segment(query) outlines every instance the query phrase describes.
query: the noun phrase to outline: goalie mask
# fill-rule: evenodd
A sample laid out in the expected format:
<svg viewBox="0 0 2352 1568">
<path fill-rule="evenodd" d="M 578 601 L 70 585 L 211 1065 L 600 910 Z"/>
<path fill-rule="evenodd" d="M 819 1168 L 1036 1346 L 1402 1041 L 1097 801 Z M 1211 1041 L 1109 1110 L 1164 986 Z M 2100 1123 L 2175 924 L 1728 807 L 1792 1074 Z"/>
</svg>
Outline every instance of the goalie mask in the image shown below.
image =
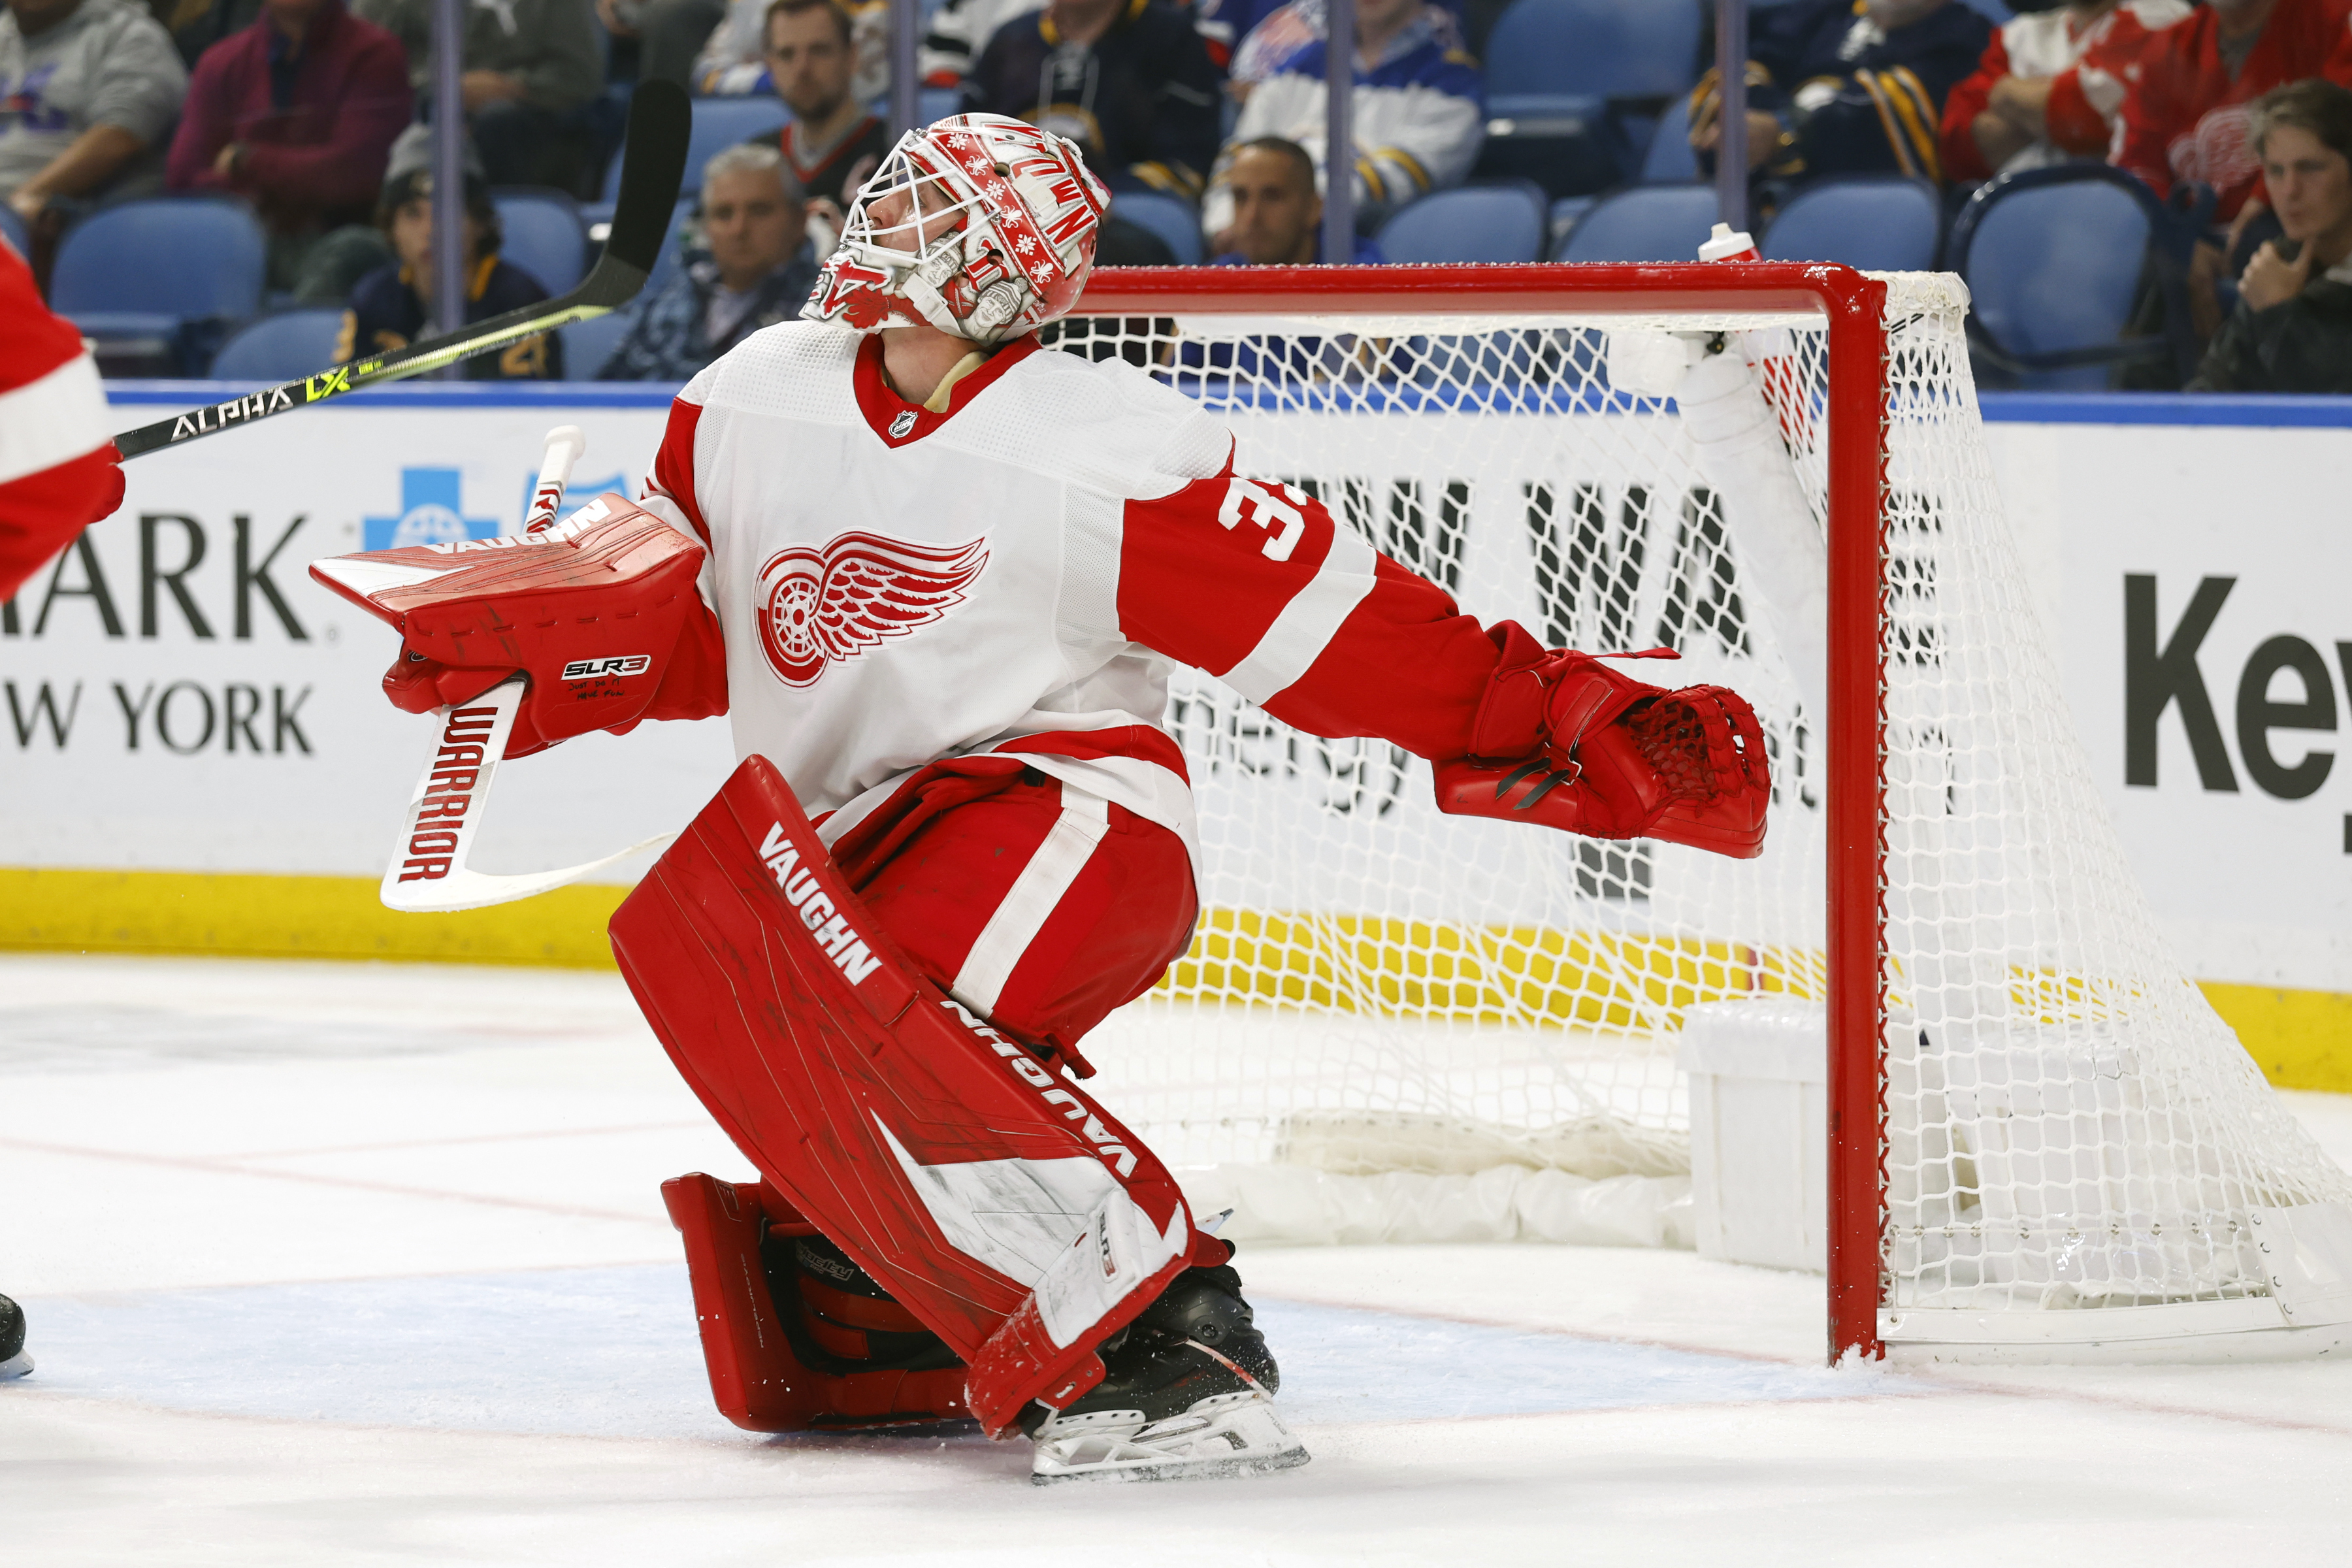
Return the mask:
<svg viewBox="0 0 2352 1568">
<path fill-rule="evenodd" d="M 1068 140 L 1007 116 L 969 113 L 907 132 L 860 191 L 846 216 L 842 241 L 822 271 L 803 319 L 841 321 L 861 331 L 922 322 L 987 347 L 1034 330 L 1068 311 L 1091 270 L 1108 195 Z"/>
</svg>

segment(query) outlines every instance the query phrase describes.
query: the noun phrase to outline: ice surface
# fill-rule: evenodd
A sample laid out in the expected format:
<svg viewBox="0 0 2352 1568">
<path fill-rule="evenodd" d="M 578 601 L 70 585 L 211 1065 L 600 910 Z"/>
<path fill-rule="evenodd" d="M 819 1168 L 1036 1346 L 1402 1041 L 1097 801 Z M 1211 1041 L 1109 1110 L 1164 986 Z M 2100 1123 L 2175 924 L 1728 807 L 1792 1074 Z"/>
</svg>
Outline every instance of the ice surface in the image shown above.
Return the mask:
<svg viewBox="0 0 2352 1568">
<path fill-rule="evenodd" d="M 1666 1252 L 1541 1247 L 1253 1249 L 1239 1260 L 1286 1372 L 1285 1403 L 1317 1458 L 1299 1472 L 1211 1487 L 1029 1489 L 1024 1444 L 990 1444 L 970 1427 L 883 1436 L 767 1438 L 734 1430 L 711 1410 L 660 1180 L 688 1170 L 745 1171 L 672 1073 L 613 976 L 520 971 L 0 956 L 0 1288 L 28 1303 L 37 1374 L 0 1388 L 0 1556 L 9 1563 L 1013 1563 L 1185 1559 L 1213 1565 L 1372 1563 L 2206 1563 L 2256 1552 L 2267 1565 L 2352 1562 L 2352 1367 L 2056 1368 L 1905 1375 L 1822 1369 L 1822 1282 Z M 2340 1157 L 2352 1152 L 2352 1101 L 2295 1095 L 2293 1108 Z"/>
</svg>

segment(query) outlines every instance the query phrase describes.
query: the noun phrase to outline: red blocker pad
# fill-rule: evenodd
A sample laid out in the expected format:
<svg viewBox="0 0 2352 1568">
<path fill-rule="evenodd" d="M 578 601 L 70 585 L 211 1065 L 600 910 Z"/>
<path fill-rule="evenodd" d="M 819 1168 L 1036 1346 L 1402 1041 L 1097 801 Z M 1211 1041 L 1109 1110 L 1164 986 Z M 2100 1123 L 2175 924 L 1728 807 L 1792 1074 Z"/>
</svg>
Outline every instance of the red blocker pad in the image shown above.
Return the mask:
<svg viewBox="0 0 2352 1568">
<path fill-rule="evenodd" d="M 530 679 L 504 754 L 520 757 L 593 729 L 625 732 L 641 720 L 702 718 L 726 711 L 724 660 L 718 627 L 695 588 L 705 547 L 615 494 L 605 493 L 560 525 L 534 535 L 455 542 L 328 558 L 309 568 L 314 580 L 401 631 L 404 650 L 383 680 L 388 699 L 405 712 L 466 704 L 518 669 Z"/>
<path fill-rule="evenodd" d="M 1147 1149 L 1074 1084 L 961 1008 L 915 969 L 848 889 L 775 767 L 750 757 L 614 914 L 610 929 L 618 964 L 651 1026 L 697 1095 L 774 1189 L 971 1365 L 967 1403 L 991 1435 L 1004 1436 L 1032 1399 L 1059 1409 L 1102 1378 L 1095 1345 L 1134 1318 L 1190 1261 L 1223 1262 L 1225 1246 L 1194 1231 L 1178 1185 Z"/>
<path fill-rule="evenodd" d="M 873 1425 L 966 1416 L 964 1367 L 828 1373 L 810 1369 L 795 1352 L 764 1270 L 761 1246 L 772 1229 L 783 1235 L 811 1228 L 776 1194 L 757 1183 L 731 1184 L 698 1173 L 663 1183 L 664 1204 L 684 1240 L 698 1321 L 715 1403 L 730 1422 L 750 1431 L 780 1432 L 825 1426 Z"/>
</svg>

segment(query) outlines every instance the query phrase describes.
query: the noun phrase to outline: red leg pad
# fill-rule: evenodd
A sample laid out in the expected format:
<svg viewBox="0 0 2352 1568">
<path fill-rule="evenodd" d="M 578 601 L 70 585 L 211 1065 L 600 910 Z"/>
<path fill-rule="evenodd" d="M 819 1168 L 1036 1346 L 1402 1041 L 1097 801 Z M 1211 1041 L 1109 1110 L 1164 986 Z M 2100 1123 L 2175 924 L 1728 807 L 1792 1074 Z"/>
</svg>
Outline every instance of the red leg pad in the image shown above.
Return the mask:
<svg viewBox="0 0 2352 1568">
<path fill-rule="evenodd" d="M 1223 1261 L 1224 1246 L 1192 1230 L 1181 1192 L 1157 1158 L 1078 1088 L 957 1006 L 916 971 L 848 888 L 772 763 L 749 758 L 616 912 L 610 928 L 618 963 L 654 1030 L 698 1096 L 781 1197 L 810 1220 L 971 1367 L 966 1400 L 991 1434 L 1004 1435 L 1031 1399 L 1062 1406 L 1101 1379 L 1095 1346 L 1141 1311 L 1191 1261 Z"/>
<path fill-rule="evenodd" d="M 829 1374 L 811 1370 L 795 1354 L 761 1267 L 761 1244 L 772 1223 L 797 1216 L 758 1184 L 730 1184 L 696 1173 L 663 1184 L 665 1205 L 684 1240 L 698 1321 L 716 1405 L 732 1423 L 750 1431 L 782 1432 L 829 1425 L 876 1424 L 962 1417 L 969 1414 L 963 1399 L 964 1368 Z"/>
</svg>

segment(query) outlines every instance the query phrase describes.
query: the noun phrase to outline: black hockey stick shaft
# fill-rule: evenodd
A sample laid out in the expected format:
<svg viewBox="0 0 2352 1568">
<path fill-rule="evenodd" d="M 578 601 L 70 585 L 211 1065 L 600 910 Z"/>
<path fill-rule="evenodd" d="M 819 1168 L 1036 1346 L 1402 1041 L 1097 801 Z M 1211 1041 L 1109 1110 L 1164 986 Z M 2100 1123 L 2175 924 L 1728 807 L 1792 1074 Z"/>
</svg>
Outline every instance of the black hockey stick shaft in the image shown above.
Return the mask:
<svg viewBox="0 0 2352 1568">
<path fill-rule="evenodd" d="M 557 300 L 542 301 L 472 324 L 462 331 L 385 354 L 364 356 L 311 375 L 122 433 L 114 443 L 126 460 L 367 387 L 411 377 L 569 323 L 601 316 L 626 303 L 642 289 L 658 258 L 680 190 L 691 127 L 689 104 L 683 88 L 658 79 L 640 83 L 633 95 L 625 141 L 621 185 L 606 244 L 593 268 L 576 289 Z"/>
</svg>

